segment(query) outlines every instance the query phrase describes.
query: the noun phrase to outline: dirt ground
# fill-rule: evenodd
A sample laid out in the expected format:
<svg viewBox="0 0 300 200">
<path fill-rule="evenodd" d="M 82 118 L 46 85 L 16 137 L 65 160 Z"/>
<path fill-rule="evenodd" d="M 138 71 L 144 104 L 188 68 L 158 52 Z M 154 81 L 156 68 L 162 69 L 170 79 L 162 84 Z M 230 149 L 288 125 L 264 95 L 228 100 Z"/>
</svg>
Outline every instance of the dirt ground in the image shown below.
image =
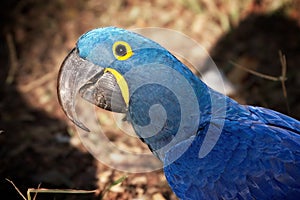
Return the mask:
<svg viewBox="0 0 300 200">
<path fill-rule="evenodd" d="M 24 195 L 28 188 L 37 188 L 40 183 L 42 188 L 62 188 L 92 190 L 97 189 L 102 190 L 120 177 L 128 176 L 122 183 L 112 188 L 103 199 L 136 199 L 173 200 L 177 199 L 169 187 L 161 170 L 147 173 L 129 174 L 111 168 L 98 161 L 83 147 L 70 122 L 64 115 L 57 101 L 56 88 L 57 75 L 60 65 L 67 54 L 74 46 L 78 37 L 85 32 L 96 27 L 115 26 L 126 28 L 153 27 L 161 27 L 170 28 L 185 33 L 206 48 L 217 65 L 234 85 L 237 91 L 231 97 L 241 103 L 268 107 L 300 119 L 300 69 L 300 2 L 295 0 L 273 1 L 266 0 L 224 1 L 194 0 L 182 1 L 152 0 L 148 1 L 130 0 L 112 0 L 108 1 L 94 0 L 55 0 L 49 1 L 39 0 L 3 0 L 0 4 L 0 62 L 1 66 L 0 81 L 1 85 L 0 94 L 0 193 L 8 199 L 23 199 L 6 179 L 12 180 Z M 287 63 L 286 98 L 280 81 L 269 80 L 249 73 L 235 66 L 233 62 L 261 73 L 277 77 L 281 76 L 282 65 L 280 61 L 279 50 L 286 56 Z M 38 194 L 37 199 L 100 199 L 100 194 Z M 144 148 L 138 140 L 134 145 Z M 114 139 L 122 141 L 119 136 Z M 107 131 L 111 124 L 107 123 Z M 118 132 L 112 128 L 111 132 Z"/>
</svg>

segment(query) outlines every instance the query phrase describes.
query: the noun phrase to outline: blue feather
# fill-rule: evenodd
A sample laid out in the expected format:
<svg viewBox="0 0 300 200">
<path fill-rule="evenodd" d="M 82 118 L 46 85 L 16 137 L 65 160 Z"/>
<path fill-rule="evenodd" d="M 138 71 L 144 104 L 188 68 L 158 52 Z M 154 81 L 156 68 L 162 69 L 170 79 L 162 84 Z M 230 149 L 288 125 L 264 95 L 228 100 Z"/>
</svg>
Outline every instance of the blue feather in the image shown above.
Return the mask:
<svg viewBox="0 0 300 200">
<path fill-rule="evenodd" d="M 222 134 L 217 144 L 211 152 L 204 158 L 200 160 L 197 156 L 198 144 L 201 144 L 201 137 L 196 138 L 188 150 L 177 160 L 164 168 L 166 176 L 171 186 L 176 184 L 176 187 L 172 187 L 181 199 L 191 199 L 189 187 L 206 188 L 201 189 L 205 197 L 209 199 L 214 199 L 212 193 L 217 194 L 217 199 L 298 199 L 300 196 L 300 145 L 299 136 L 295 133 L 300 129 L 295 129 L 294 125 L 299 125 L 296 120 L 271 110 L 263 108 L 248 107 L 250 111 L 248 120 L 252 123 L 241 123 L 238 120 L 236 126 L 241 127 L 237 133 L 233 121 L 226 121 Z M 190 182 L 183 182 L 184 187 L 172 178 L 172 174 L 176 174 L 176 170 L 179 163 L 182 169 L 186 169 L 186 171 L 181 170 L 180 174 L 191 175 Z M 274 119 L 283 118 L 287 120 L 278 124 L 273 124 L 274 120 L 267 120 L 260 116 L 272 113 Z M 199 166 L 198 172 L 191 173 L 190 166 Z M 220 171 L 217 166 L 218 161 L 222 163 L 224 169 Z M 174 153 L 172 148 L 165 157 L 170 157 Z M 200 181 L 192 180 L 196 173 Z M 218 155 L 224 155 L 224 152 L 231 155 L 229 160 L 227 155 L 221 157 Z M 213 176 L 219 179 L 208 179 Z M 294 132 L 288 131 L 290 129 L 296 130 Z M 215 170 L 210 170 L 213 165 Z M 255 115 L 258 111 L 259 115 Z M 207 186 L 203 187 L 204 183 Z M 247 136 L 252 135 L 252 137 Z"/>
<path fill-rule="evenodd" d="M 290 117 L 269 109 L 250 106 L 244 106 L 227 97 L 212 90 L 199 79 L 183 64 L 169 52 L 156 43 L 139 35 L 117 28 L 110 27 L 90 31 L 81 37 L 77 44 L 80 56 L 88 61 L 100 66 L 114 68 L 122 74 L 128 83 L 130 93 L 130 102 L 127 115 L 136 132 L 164 164 L 164 172 L 168 182 L 172 189 L 180 199 L 300 199 L 300 122 Z M 111 51 L 112 44 L 118 40 L 123 40 L 131 45 L 134 55 L 126 61 L 115 60 Z M 185 96 L 173 94 L 171 89 L 158 84 L 150 84 L 140 87 L 142 82 L 149 83 L 162 74 L 161 82 L 167 85 L 176 85 L 179 94 L 188 94 Z M 176 77 L 176 73 L 184 77 L 196 98 L 196 103 L 192 100 L 193 96 L 186 92 L 189 88 Z M 163 112 L 159 106 L 151 110 L 152 106 L 158 104 L 164 108 Z M 161 65 L 168 67 L 160 70 L 154 70 Z M 188 115 L 187 119 L 182 122 L 182 115 Z M 192 116 L 199 112 L 199 118 Z M 185 114 L 185 109 L 191 112 Z M 159 124 L 166 118 L 164 124 Z M 147 126 L 153 121 L 153 126 Z M 183 128 L 179 127 L 183 122 Z M 185 102 L 183 106 L 181 100 Z"/>
</svg>

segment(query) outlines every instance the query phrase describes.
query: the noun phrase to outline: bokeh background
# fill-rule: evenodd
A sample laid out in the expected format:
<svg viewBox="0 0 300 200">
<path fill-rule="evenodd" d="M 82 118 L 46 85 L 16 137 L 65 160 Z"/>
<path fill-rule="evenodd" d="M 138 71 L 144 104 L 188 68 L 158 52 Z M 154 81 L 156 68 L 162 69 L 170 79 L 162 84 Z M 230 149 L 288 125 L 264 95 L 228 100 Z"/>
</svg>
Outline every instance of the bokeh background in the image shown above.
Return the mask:
<svg viewBox="0 0 300 200">
<path fill-rule="evenodd" d="M 152 0 L 148 1 L 132 0 L 112 0 L 108 1 L 98 0 L 2 0 L 0 4 L 0 68 L 0 193 L 8 199 L 23 199 L 6 179 L 12 180 L 22 193 L 26 193 L 27 188 L 37 188 L 39 184 L 45 188 L 96 189 L 101 190 L 124 175 L 129 176 L 124 181 L 107 192 L 104 199 L 137 199 L 172 200 L 177 199 L 169 187 L 161 170 L 153 172 L 137 174 L 127 174 L 113 169 L 97 161 L 82 145 L 72 124 L 65 117 L 57 101 L 56 88 L 56 81 L 59 68 L 65 56 L 74 46 L 78 37 L 85 32 L 96 27 L 115 26 L 126 28 L 161 27 L 177 30 L 194 39 L 206 49 L 220 69 L 235 87 L 235 92 L 230 96 L 242 104 L 250 104 L 268 107 L 300 119 L 300 72 L 299 68 L 300 62 L 300 0 L 182 0 Z M 285 98 L 281 82 L 269 80 L 252 74 L 235 66 L 234 62 L 245 68 L 276 77 L 281 77 L 282 65 L 280 61 L 279 50 L 286 56 L 287 63 L 286 86 L 287 98 Z M 39 194 L 36 199 L 100 199 L 99 193 L 87 195 Z M 101 117 L 102 124 L 110 134 L 110 139 L 120 143 L 125 143 L 114 124 L 106 114 Z M 138 141 L 129 145 L 138 148 L 146 148 Z"/>
</svg>

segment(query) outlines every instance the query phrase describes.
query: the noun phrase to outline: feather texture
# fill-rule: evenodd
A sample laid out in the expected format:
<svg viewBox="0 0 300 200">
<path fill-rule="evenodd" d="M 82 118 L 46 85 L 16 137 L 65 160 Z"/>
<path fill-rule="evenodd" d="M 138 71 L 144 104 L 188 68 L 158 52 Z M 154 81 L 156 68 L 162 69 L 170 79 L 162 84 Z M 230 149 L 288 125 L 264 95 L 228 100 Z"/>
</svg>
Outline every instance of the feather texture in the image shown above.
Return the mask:
<svg viewBox="0 0 300 200">
<path fill-rule="evenodd" d="M 74 69 L 82 70 L 71 76 L 60 76 L 64 77 L 74 77 L 81 81 L 85 80 L 81 74 L 92 72 L 99 72 L 94 67 L 110 68 L 116 71 L 126 80 L 130 97 L 128 108 L 120 109 L 127 111 L 127 120 L 131 122 L 137 134 L 164 164 L 164 172 L 169 184 L 178 197 L 185 200 L 214 199 L 260 199 L 300 199 L 300 121 L 266 108 L 241 105 L 228 97 L 213 90 L 206 85 L 172 54 L 158 44 L 142 36 L 119 28 L 109 27 L 90 31 L 79 38 L 76 48 L 68 58 L 72 59 L 78 55 L 80 62 L 74 63 L 82 66 L 64 66 L 63 72 L 73 73 Z M 81 89 L 94 90 L 86 94 L 94 94 L 102 100 L 103 92 L 97 96 L 97 91 L 104 83 L 90 87 L 94 82 L 95 77 L 103 77 L 104 71 L 92 76 Z M 120 42 L 129 46 L 132 51 L 125 59 L 117 59 L 113 48 Z M 72 120 L 76 122 L 73 105 L 69 100 L 60 99 L 66 106 L 65 111 Z M 75 92 L 63 91 L 58 91 L 68 97 L 74 97 Z M 68 84 L 61 83 L 60 89 L 70 89 Z M 81 65 L 85 62 L 91 63 L 85 68 Z M 79 84 L 73 84 L 77 91 Z M 106 102 L 102 101 L 103 108 L 105 109 Z M 105 77 L 113 78 L 113 74 Z M 87 99 L 93 103 L 95 99 Z M 126 46 L 121 46 L 123 52 Z M 68 65 L 73 62 L 63 62 Z M 121 99 L 121 94 L 116 96 Z M 118 83 L 114 79 L 112 83 Z M 94 98 L 90 96 L 85 98 Z"/>
<path fill-rule="evenodd" d="M 181 199 L 290 199 L 298 199 L 300 196 L 300 144 L 299 129 L 300 122 L 287 116 L 271 110 L 257 107 L 247 106 L 242 118 L 238 118 L 240 112 L 234 112 L 232 108 L 229 108 L 229 112 L 226 117 L 226 121 L 219 139 L 216 145 L 213 149 L 205 158 L 199 159 L 198 152 L 203 141 L 203 135 L 199 134 L 191 139 L 192 143 L 184 154 L 178 159 L 169 165 L 164 167 L 165 174 L 172 188 Z M 167 153 L 166 158 L 173 157 L 176 153 L 176 149 L 183 148 L 186 142 L 183 141 L 173 148 Z"/>
</svg>

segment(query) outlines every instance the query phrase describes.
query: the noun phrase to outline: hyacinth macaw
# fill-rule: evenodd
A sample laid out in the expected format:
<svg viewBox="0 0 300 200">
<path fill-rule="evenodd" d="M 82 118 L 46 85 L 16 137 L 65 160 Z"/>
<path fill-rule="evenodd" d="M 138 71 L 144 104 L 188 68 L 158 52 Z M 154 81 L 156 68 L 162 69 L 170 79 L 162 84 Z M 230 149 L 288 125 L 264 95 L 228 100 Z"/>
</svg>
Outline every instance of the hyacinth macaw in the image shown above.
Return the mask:
<svg viewBox="0 0 300 200">
<path fill-rule="evenodd" d="M 232 99 L 211 89 L 174 56 L 168 51 L 155 42 L 140 35 L 126 30 L 114 27 L 106 27 L 89 31 L 79 38 L 76 46 L 66 58 L 61 67 L 58 79 L 58 94 L 61 106 L 68 117 L 76 124 L 84 130 L 89 130 L 78 118 L 75 109 L 74 97 L 78 94 L 84 99 L 101 108 L 115 112 L 125 113 L 128 120 L 141 140 L 147 144 L 155 156 L 163 162 L 163 169 L 167 180 L 171 188 L 180 199 L 300 199 L 300 122 L 288 116 L 269 109 L 239 104 Z"/>
</svg>

